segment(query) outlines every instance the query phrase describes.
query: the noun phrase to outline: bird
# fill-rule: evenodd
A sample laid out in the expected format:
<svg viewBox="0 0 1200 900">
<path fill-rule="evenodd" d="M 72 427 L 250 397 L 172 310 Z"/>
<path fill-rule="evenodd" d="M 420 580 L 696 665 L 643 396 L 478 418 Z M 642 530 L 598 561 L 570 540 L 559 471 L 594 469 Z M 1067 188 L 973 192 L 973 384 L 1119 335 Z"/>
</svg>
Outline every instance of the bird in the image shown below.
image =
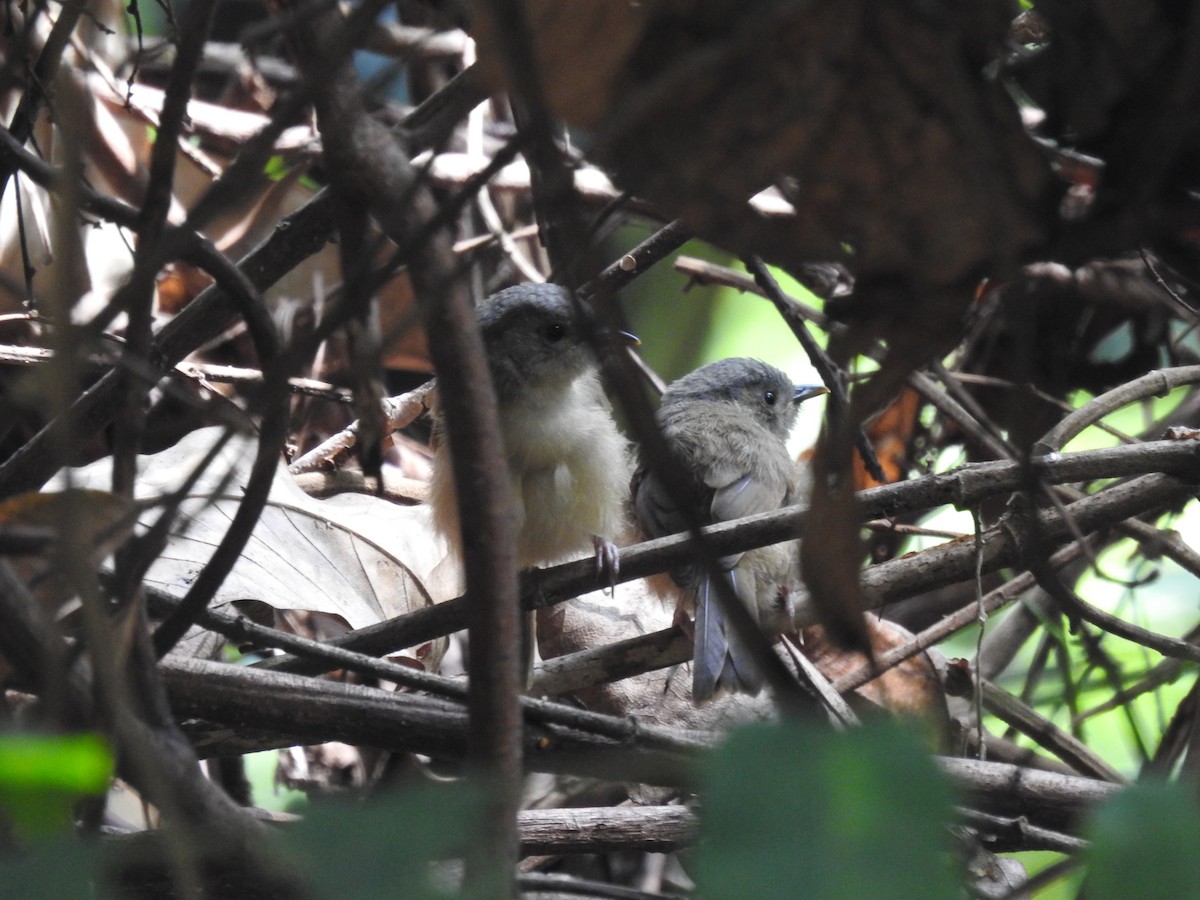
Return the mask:
<svg viewBox="0 0 1200 900">
<path fill-rule="evenodd" d="M 821 385 L 796 385 L 779 369 L 757 359 L 726 358 L 701 367 L 667 386 L 656 417 L 676 468 L 676 483 L 685 493 L 675 497 L 661 474 L 650 467 L 643 451 L 631 482 L 634 512 L 641 529 L 651 538 L 686 531 L 693 520 L 704 526 L 777 509 L 796 502 L 802 490 L 802 474 L 785 445 L 802 401 L 829 392 Z M 671 578 L 683 591 L 676 622 L 687 623 L 686 606 L 694 608 L 693 701 L 699 704 L 724 691 L 758 694 L 764 678 L 740 638 L 727 624 L 715 594 L 716 590 L 709 567 L 690 561 L 671 570 Z M 716 566 L 762 628 L 773 635 L 791 629 L 793 594 L 800 589 L 798 547 L 794 541 L 720 557 Z"/>
<path fill-rule="evenodd" d="M 598 574 L 615 580 L 619 557 L 612 540 L 626 530 L 628 488 L 632 462 L 629 442 L 616 425 L 600 381 L 597 362 L 576 308 L 565 289 L 555 284 L 526 283 L 500 290 L 478 305 L 476 312 L 497 401 L 507 471 L 510 478 L 516 523 L 517 564 L 523 569 L 561 561 L 587 550 L 596 552 Z M 435 410 L 433 460 L 430 497 L 434 525 L 447 539 L 456 557 L 462 557 L 459 517 L 447 435 Z M 527 638 L 526 672 L 532 667 L 532 640 Z M 624 340 L 635 344 L 638 339 L 621 331 Z"/>
</svg>

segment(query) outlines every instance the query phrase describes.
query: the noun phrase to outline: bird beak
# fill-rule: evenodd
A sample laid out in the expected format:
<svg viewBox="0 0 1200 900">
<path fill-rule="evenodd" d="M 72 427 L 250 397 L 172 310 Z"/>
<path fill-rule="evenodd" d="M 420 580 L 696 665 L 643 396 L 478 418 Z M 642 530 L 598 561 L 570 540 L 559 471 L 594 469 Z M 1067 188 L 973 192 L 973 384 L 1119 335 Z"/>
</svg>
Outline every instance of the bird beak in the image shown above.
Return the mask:
<svg viewBox="0 0 1200 900">
<path fill-rule="evenodd" d="M 628 346 L 640 346 L 640 339 L 634 334 L 624 331 L 619 331 L 619 337 L 623 339 Z"/>
<path fill-rule="evenodd" d="M 793 402 L 798 404 L 813 397 L 829 393 L 829 389 L 821 385 L 794 385 Z"/>
</svg>

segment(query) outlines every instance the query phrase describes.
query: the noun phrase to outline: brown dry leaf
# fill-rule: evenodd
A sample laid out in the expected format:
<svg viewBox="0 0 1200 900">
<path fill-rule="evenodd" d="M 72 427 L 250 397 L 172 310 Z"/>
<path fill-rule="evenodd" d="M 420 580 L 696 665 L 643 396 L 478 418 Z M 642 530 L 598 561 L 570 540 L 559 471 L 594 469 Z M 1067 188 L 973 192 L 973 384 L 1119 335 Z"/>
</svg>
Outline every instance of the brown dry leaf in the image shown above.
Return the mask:
<svg viewBox="0 0 1200 900">
<path fill-rule="evenodd" d="M 131 532 L 134 523 L 133 504 L 107 491 L 74 488 L 64 491 L 20 494 L 0 502 L 0 528 L 48 533 L 52 540 L 43 553 L 8 557 L 15 563 L 18 573 L 30 586 L 46 609 L 53 615 L 74 596 L 67 573 L 61 571 L 61 554 L 68 553 L 74 558 L 83 558 L 85 566 L 94 567 L 124 542 Z"/>
<path fill-rule="evenodd" d="M 132 104 L 126 105 L 125 86 L 100 64 L 96 72 L 70 71 L 80 108 L 78 118 L 86 176 L 98 189 L 138 206 L 145 194 L 152 143 L 150 126 L 156 122 L 163 97 L 162 91 L 139 83 L 133 87 Z M 271 234 L 280 219 L 310 202 L 315 192 L 302 178 L 307 168 L 301 161 L 276 180 L 264 173 L 210 220 L 204 231 L 224 253 L 236 260 Z M 89 223 L 78 226 L 86 262 L 75 275 L 81 286 L 92 289 L 74 310 L 74 318 L 84 322 L 97 313 L 127 276 L 133 262 L 128 238 L 111 222 Z M 378 296 L 385 366 L 415 371 L 431 371 L 424 332 L 419 326 L 409 276 L 401 271 L 380 288 Z M 28 237 L 27 246 L 35 269 L 34 293 L 41 293 L 58 275 L 50 238 L 61 227 L 62 210 L 50 203 L 45 192 L 21 174 L 21 199 Z M 290 271 L 263 294 L 271 309 L 297 298 L 309 305 L 315 293 L 333 291 L 341 280 L 337 246 L 332 243 Z M 172 189 L 171 221 L 178 223 L 214 183 L 226 160 L 217 152 L 203 152 L 185 139 L 180 141 Z M 194 133 L 221 139 L 215 147 L 229 151 L 268 121 L 266 117 L 195 100 L 188 108 Z M 188 265 L 175 262 L 158 279 L 158 312 L 173 316 L 212 280 L 208 275 Z M 19 285 L 24 277 L 21 243 L 17 238 L 16 191 L 9 191 L 0 205 L 0 272 Z M 311 126 L 288 129 L 278 144 L 280 151 L 302 157 L 315 139 Z M 61 137 L 44 118 L 38 122 L 37 140 L 61 157 Z M 21 311 L 20 298 L 9 293 L 0 298 L 0 313 Z M 392 255 L 396 247 L 384 241 L 376 258 L 380 265 Z"/>
<path fill-rule="evenodd" d="M 734 253 L 757 253 L 784 266 L 843 258 L 842 241 L 853 243 L 855 272 L 861 283 L 884 275 L 924 286 L 955 285 L 990 262 L 1013 263 L 1041 234 L 1039 197 L 1051 180 L 1004 89 L 982 71 L 1002 45 L 1010 18 L 1002 8 L 935 3 L 930 9 L 856 3 L 835 5 L 678 2 L 643 5 L 637 44 L 625 62 L 611 106 L 595 126 L 599 162 L 610 167 L 619 185 L 651 200 Z M 748 209 L 748 197 L 782 180 L 797 185 L 794 217 L 765 219 Z M 585 52 L 575 51 L 562 67 L 542 70 L 542 83 L 554 84 L 609 38 L 600 32 Z M 928 301 L 922 290 L 909 298 L 911 315 Z"/>
<path fill-rule="evenodd" d="M 165 315 L 175 315 L 203 290 L 213 283 L 213 278 L 205 272 L 184 261 L 171 261 L 161 270 L 157 277 L 158 312 Z"/>
<path fill-rule="evenodd" d="M 855 691 L 858 695 L 904 718 L 912 718 L 928 723 L 940 738 L 948 734 L 948 725 L 945 693 L 938 672 L 927 653 L 918 653 Z M 812 626 L 801 630 L 802 650 L 826 678 L 832 682 L 869 664 L 866 654 L 843 650 L 830 641 L 821 626 Z M 913 639 L 912 633 L 895 623 L 868 615 L 866 621 L 873 652 L 878 656 Z"/>
<path fill-rule="evenodd" d="M 568 4 L 553 0 L 530 0 L 525 5 L 543 86 L 550 107 L 556 116 L 583 128 L 592 128 L 614 103 L 614 94 L 647 18 L 644 5 L 632 3 L 613 3 L 608 0 L 575 0 Z M 478 58 L 490 84 L 505 85 L 508 81 L 503 48 L 498 44 L 489 4 L 476 2 L 474 35 L 478 43 Z"/>
<path fill-rule="evenodd" d="M 432 604 L 434 596 L 445 599 L 445 588 L 435 581 L 433 571 L 447 551 L 429 521 L 428 508 L 421 506 L 402 507 L 363 493 L 321 500 L 308 497 L 295 484 L 281 460 L 267 506 L 243 554 L 216 595 L 217 604 L 254 598 L 281 610 L 302 610 L 339 616 L 355 629 Z M 149 569 L 145 580 L 181 598 L 230 526 L 255 452 L 254 439 L 235 435 L 224 448 L 182 505 L 182 514 L 162 555 Z M 164 496 L 177 487 L 218 438 L 223 429 L 209 428 L 194 432 L 166 451 L 139 459 L 136 490 L 139 501 Z M 106 483 L 112 463 L 106 459 L 71 473 L 76 484 Z M 159 514 L 152 508 L 141 518 L 145 524 Z M 434 659 L 424 663 L 432 668 L 440 657 L 440 647 Z"/>
<path fill-rule="evenodd" d="M 865 429 L 868 438 L 873 446 L 888 483 L 904 479 L 908 470 L 908 451 L 917 424 L 920 401 L 919 395 L 911 387 L 905 387 L 894 401 L 885 408 Z M 857 452 L 854 456 L 854 480 L 856 489 L 860 490 L 881 485 L 868 473 Z"/>
<path fill-rule="evenodd" d="M 378 296 L 380 331 L 382 338 L 382 364 L 387 368 L 419 372 L 432 372 L 432 364 L 429 357 L 427 337 L 420 324 L 411 280 L 406 269 L 391 278 L 379 289 Z M 392 248 L 390 242 L 381 257 L 389 256 Z"/>
<path fill-rule="evenodd" d="M 66 532 L 82 545 L 95 548 L 101 556 L 108 552 L 129 533 L 118 528 L 132 508 L 128 502 L 106 491 L 75 488 L 55 493 L 26 493 L 0 501 L 0 526 L 51 529 L 61 535 Z"/>
<path fill-rule="evenodd" d="M 12 564 L 16 574 L 32 591 L 48 620 L 60 620 L 79 600 L 81 586 L 77 579 L 90 576 L 104 558 L 126 540 L 134 524 L 133 505 L 108 491 L 72 489 L 59 492 L 28 493 L 15 496 L 0 502 L 0 529 L 16 534 L 23 533 L 35 538 L 46 537 L 49 541 L 39 553 L 6 555 L 6 560 Z M 9 674 L 9 663 L 0 657 L 0 680 Z M 124 648 L 112 647 L 113 652 L 123 652 Z"/>
</svg>

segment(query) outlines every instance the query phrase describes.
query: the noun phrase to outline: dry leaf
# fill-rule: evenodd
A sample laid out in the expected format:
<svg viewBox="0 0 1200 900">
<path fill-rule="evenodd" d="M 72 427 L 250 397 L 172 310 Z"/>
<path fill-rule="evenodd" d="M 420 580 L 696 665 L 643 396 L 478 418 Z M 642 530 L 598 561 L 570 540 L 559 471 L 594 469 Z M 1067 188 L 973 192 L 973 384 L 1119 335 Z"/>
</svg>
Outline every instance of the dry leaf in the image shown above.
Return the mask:
<svg viewBox="0 0 1200 900">
<path fill-rule="evenodd" d="M 446 551 L 430 524 L 426 506 L 402 507 L 363 493 L 319 501 L 307 496 L 294 484 L 281 460 L 264 512 L 242 556 L 216 595 L 216 604 L 254 598 L 281 610 L 301 610 L 338 615 L 355 629 L 432 604 L 438 592 L 431 573 Z M 146 581 L 182 598 L 226 531 L 236 510 L 255 452 L 255 440 L 237 435 L 230 440 L 182 505 L 182 514 L 161 557 L 149 568 Z M 139 458 L 136 491 L 139 500 L 164 496 L 177 487 L 223 432 L 219 427 L 198 430 L 162 453 Z M 72 482 L 84 485 L 108 484 L 112 461 L 105 459 L 72 473 Z M 154 520 L 159 513 L 153 507 L 140 518 L 144 525 Z"/>
<path fill-rule="evenodd" d="M 927 652 L 922 652 L 890 669 L 881 676 L 857 689 L 857 694 L 900 717 L 916 719 L 929 724 L 939 740 L 944 740 L 948 734 L 946 699 L 941 679 Z M 870 663 L 863 653 L 843 650 L 830 641 L 820 625 L 802 629 L 802 650 L 826 678 L 832 682 Z M 914 636 L 899 624 L 867 615 L 865 621 L 875 657 L 910 642 Z"/>
<path fill-rule="evenodd" d="M 0 502 L 0 527 L 11 530 L 47 533 L 51 541 L 42 552 L 7 557 L 15 564 L 18 575 L 28 584 L 52 617 L 75 595 L 69 573 L 62 571 L 62 555 L 67 552 L 74 559 L 84 558 L 86 566 L 95 567 L 128 537 L 133 521 L 132 504 L 106 491 L 73 488 L 65 491 L 20 494 Z"/>
<path fill-rule="evenodd" d="M 875 451 L 888 483 L 902 480 L 908 470 L 908 452 L 918 421 L 920 398 L 914 389 L 906 386 L 893 401 L 865 427 L 865 431 Z M 880 485 L 869 473 L 857 452 L 853 457 L 854 482 L 857 489 L 861 490 Z"/>
</svg>

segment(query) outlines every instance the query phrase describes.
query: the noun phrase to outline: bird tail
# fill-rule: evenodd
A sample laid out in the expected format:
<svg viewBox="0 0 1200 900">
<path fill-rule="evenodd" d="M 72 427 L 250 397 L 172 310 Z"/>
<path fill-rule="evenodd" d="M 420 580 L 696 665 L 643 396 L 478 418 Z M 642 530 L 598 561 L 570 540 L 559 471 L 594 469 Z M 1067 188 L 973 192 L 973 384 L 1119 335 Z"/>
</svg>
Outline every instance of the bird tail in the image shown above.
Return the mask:
<svg viewBox="0 0 1200 900">
<path fill-rule="evenodd" d="M 736 633 L 728 627 L 718 599 L 714 596 L 716 588 L 708 574 L 698 580 L 695 610 L 693 676 L 693 698 L 696 703 L 705 701 L 722 691 L 742 692 L 754 695 L 760 691 L 764 680 L 748 649 Z M 736 594 L 736 569 L 727 574 Z"/>
</svg>

